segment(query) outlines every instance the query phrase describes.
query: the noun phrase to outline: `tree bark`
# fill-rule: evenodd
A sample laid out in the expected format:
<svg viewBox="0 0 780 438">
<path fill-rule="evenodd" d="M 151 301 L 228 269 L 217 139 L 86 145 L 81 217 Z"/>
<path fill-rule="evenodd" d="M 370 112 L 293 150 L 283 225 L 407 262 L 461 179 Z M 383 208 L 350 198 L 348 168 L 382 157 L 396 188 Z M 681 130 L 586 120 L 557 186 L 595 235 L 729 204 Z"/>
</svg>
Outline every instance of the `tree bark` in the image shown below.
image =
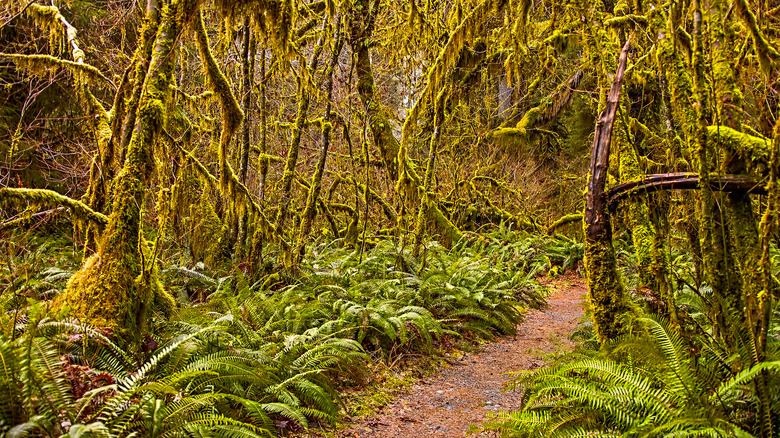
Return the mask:
<svg viewBox="0 0 780 438">
<path fill-rule="evenodd" d="M 604 108 L 597 121 L 595 131 L 584 217 L 586 238 L 585 261 L 588 279 L 589 298 L 594 317 L 594 323 L 599 340 L 603 342 L 618 336 L 625 331 L 624 319 L 626 314 L 631 314 L 632 310 L 624 289 L 618 277 L 613 243 L 606 188 L 611 136 L 617 110 L 630 44 L 630 40 L 625 43 L 620 55 L 619 64 Z"/>
</svg>

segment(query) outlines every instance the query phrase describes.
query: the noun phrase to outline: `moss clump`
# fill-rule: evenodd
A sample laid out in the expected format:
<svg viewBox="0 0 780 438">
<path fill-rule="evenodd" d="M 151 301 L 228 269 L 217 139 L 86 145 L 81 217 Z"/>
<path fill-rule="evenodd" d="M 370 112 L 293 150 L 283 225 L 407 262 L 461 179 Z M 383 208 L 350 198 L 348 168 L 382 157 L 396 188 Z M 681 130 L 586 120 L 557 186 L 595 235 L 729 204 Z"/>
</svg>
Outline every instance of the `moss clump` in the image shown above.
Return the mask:
<svg viewBox="0 0 780 438">
<path fill-rule="evenodd" d="M 72 276 L 67 285 L 67 291 L 55 304 L 55 308 L 68 307 L 71 316 L 97 327 L 109 330 L 120 339 L 129 340 L 134 339 L 148 330 L 149 320 L 148 316 L 153 309 L 169 316 L 175 307 L 175 300 L 164 288 L 160 281 L 156 267 L 144 267 L 144 260 L 151 263 L 151 252 L 144 240 L 138 246 L 142 248 L 143 258 L 138 258 L 134 251 L 124 251 L 100 252 L 88 258 L 81 269 Z"/>
<path fill-rule="evenodd" d="M 745 169 L 735 168 L 735 163 L 731 160 L 723 161 L 732 167 L 727 170 L 731 173 L 736 173 L 747 170 L 755 172 L 763 176 L 767 171 L 771 158 L 772 141 L 768 139 L 747 134 L 725 126 L 707 126 L 707 133 L 712 142 L 724 145 L 729 154 L 726 158 L 730 157 L 732 153 L 737 155 L 741 160 Z"/>
<path fill-rule="evenodd" d="M 615 254 L 610 239 L 602 241 L 607 243 L 595 242 L 588 239 L 585 246 L 585 266 L 587 275 L 589 294 L 589 300 L 597 336 L 600 342 L 615 338 L 625 333 L 627 317 L 634 314 L 632 307 L 617 272 Z"/>
</svg>

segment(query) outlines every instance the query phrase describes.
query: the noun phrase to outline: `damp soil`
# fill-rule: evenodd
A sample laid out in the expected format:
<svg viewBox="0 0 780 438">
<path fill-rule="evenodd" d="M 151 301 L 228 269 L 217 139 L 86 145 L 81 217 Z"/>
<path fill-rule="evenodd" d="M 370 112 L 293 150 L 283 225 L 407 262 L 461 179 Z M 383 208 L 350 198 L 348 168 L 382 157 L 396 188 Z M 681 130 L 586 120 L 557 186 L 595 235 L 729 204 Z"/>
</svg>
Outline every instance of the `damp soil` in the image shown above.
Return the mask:
<svg viewBox="0 0 780 438">
<path fill-rule="evenodd" d="M 500 411 L 518 410 L 521 405 L 521 393 L 517 391 L 505 391 L 506 383 L 513 378 L 509 373 L 521 370 L 531 370 L 544 366 L 546 356 L 573 348 L 568 336 L 582 319 L 586 289 L 581 279 L 573 276 L 547 283 L 550 294 L 547 308 L 540 311 L 530 311 L 518 327 L 516 335 L 501 337 L 473 352 L 448 358 L 446 367 L 436 374 L 419 381 L 396 395 L 394 400 L 373 415 L 354 419 L 352 424 L 337 433 L 337 437 L 367 438 L 464 437 L 471 430 L 474 436 L 498 436 L 493 432 L 479 431 L 479 426 L 493 417 Z"/>
</svg>

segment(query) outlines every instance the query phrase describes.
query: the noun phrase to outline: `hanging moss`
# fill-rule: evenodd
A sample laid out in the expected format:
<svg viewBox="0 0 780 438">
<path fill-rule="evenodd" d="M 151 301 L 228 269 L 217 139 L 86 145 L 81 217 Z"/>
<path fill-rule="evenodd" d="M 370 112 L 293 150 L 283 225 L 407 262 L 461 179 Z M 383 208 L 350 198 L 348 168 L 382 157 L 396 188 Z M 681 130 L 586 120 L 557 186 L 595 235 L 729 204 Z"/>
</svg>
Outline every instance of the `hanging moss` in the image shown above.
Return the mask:
<svg viewBox="0 0 780 438">
<path fill-rule="evenodd" d="M 54 57 L 50 55 L 33 55 L 0 53 L 0 59 L 6 59 L 14 62 L 18 69 L 28 74 L 44 79 L 49 79 L 57 72 L 61 69 L 67 69 L 73 77 L 77 85 L 81 86 L 85 85 L 104 84 L 113 85 L 109 79 L 99 70 L 94 66 L 84 63 L 79 63 Z"/>
<path fill-rule="evenodd" d="M 136 80 L 144 80 L 144 89 L 139 101 L 138 115 L 123 167 L 116 179 L 114 191 L 112 212 L 96 254 L 86 260 L 82 268 L 71 277 L 66 290 L 58 299 L 55 307 L 68 307 L 73 316 L 87 323 L 112 330 L 117 337 L 134 349 L 142 335 L 148 328 L 153 308 L 156 303 L 169 310 L 173 301 L 162 287 L 158 277 L 153 255 L 141 233 L 141 208 L 144 204 L 146 185 L 154 168 L 154 147 L 165 118 L 165 103 L 171 91 L 170 87 L 173 64 L 174 42 L 182 27 L 198 9 L 196 4 L 189 4 L 185 1 L 175 1 L 163 10 L 160 27 L 148 65 L 146 77 L 137 77 Z"/>
<path fill-rule="evenodd" d="M 223 192 L 230 195 L 235 195 L 231 189 L 231 180 L 238 180 L 228 161 L 228 147 L 232 137 L 243 121 L 244 114 L 237 99 L 233 93 L 230 85 L 227 79 L 220 69 L 209 47 L 209 42 L 202 13 L 199 13 L 195 26 L 197 44 L 204 67 L 204 72 L 212 92 L 215 94 L 220 104 L 222 120 L 220 139 L 218 148 L 219 166 L 219 175 L 220 187 Z"/>
<path fill-rule="evenodd" d="M 191 225 L 189 230 L 190 242 L 190 247 L 193 257 L 197 260 L 203 260 L 209 267 L 215 267 L 225 261 L 225 255 L 219 252 L 219 243 L 225 234 L 226 230 L 222 222 L 216 213 L 209 197 L 207 190 L 203 190 L 199 202 L 190 206 L 190 219 Z"/>
<path fill-rule="evenodd" d="M 87 205 L 79 201 L 50 190 L 40 189 L 6 188 L 0 188 L 0 204 L 11 207 L 40 209 L 51 208 L 57 206 L 62 206 L 69 209 L 77 220 L 95 224 L 101 231 L 109 222 L 108 217 L 100 213 L 93 210 Z"/>
</svg>

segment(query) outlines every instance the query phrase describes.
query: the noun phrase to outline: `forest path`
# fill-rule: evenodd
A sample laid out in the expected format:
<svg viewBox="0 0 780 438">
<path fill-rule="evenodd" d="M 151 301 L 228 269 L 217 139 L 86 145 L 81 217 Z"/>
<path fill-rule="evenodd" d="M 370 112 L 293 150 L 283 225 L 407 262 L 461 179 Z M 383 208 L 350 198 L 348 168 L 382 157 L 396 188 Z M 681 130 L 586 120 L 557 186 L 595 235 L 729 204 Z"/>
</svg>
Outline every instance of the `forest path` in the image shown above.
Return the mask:
<svg viewBox="0 0 780 438">
<path fill-rule="evenodd" d="M 520 393 L 516 391 L 504 392 L 502 387 L 511 377 L 506 374 L 513 371 L 534 369 L 543 365 L 546 354 L 572 348 L 568 336 L 576 327 L 583 314 L 583 301 L 587 290 L 579 277 L 569 277 L 547 284 L 552 293 L 548 298 L 549 307 L 541 311 L 530 311 L 518 328 L 516 335 L 498 338 L 475 353 L 471 353 L 450 361 L 453 365 L 442 370 L 437 375 L 421 380 L 406 390 L 376 414 L 370 417 L 357 419 L 355 424 L 337 434 L 341 437 L 372 438 L 407 438 L 431 436 L 452 438 L 465 436 L 471 425 L 478 426 L 490 418 L 489 413 L 507 410 L 517 410 L 520 406 Z M 483 432 L 475 436 L 492 436 Z"/>
</svg>

